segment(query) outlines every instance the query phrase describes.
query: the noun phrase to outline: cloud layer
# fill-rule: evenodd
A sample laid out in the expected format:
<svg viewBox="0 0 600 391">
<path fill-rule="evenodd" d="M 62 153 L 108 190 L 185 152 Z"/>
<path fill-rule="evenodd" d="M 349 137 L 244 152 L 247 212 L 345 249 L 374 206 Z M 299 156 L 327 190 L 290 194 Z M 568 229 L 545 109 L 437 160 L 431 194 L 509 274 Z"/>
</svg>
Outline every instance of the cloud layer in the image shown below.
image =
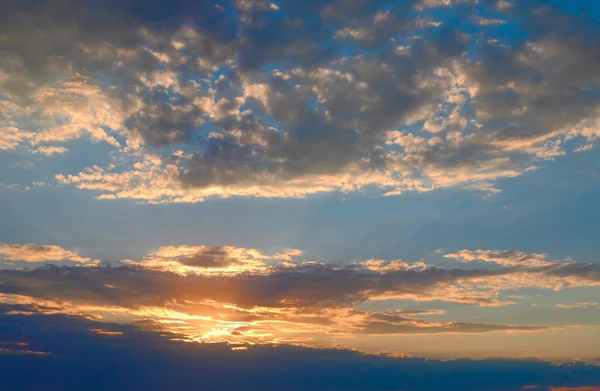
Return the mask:
<svg viewBox="0 0 600 391">
<path fill-rule="evenodd" d="M 288 346 L 247 346 L 220 344 L 191 344 L 178 341 L 177 334 L 162 334 L 140 330 L 132 326 L 93 322 L 88 320 L 60 315 L 6 315 L 10 312 L 29 310 L 26 306 L 2 306 L 0 310 L 0 339 L 3 343 L 0 353 L 0 365 L 7 370 L 3 378 L 3 390 L 42 389 L 50 383 L 55 390 L 80 389 L 97 390 L 131 388 L 154 390 L 173 388 L 180 390 L 197 389 L 200 382 L 205 389 L 236 390 L 240 389 L 253 390 L 275 389 L 282 390 L 368 390 L 373 391 L 399 389 L 410 391 L 458 389 L 468 391 L 484 390 L 511 391 L 523 389 L 548 390 L 561 390 L 581 386 L 573 389 L 590 391 L 594 389 L 582 387 L 600 383 L 600 368 L 579 363 L 556 365 L 537 360 L 462 360 L 440 361 L 411 358 L 397 358 L 391 355 L 364 355 L 353 351 L 337 349 L 311 349 Z M 30 376 L 33 370 L 41 376 Z"/>
<path fill-rule="evenodd" d="M 131 1 L 126 3 L 63 0 L 50 6 L 40 0 L 27 3 L 11 0 L 2 5 L 0 52 L 4 59 L 0 66 L 0 149 L 22 148 L 47 156 L 70 153 L 61 143 L 82 138 L 111 145 L 113 162 L 105 166 L 92 164 L 84 171 L 55 173 L 57 182 L 93 191 L 103 199 L 128 198 L 148 202 L 198 202 L 210 197 L 248 196 L 269 197 L 303 197 L 314 193 L 376 188 L 387 195 L 455 186 L 476 190 L 487 196 L 501 191 L 493 186 L 498 179 L 518 176 L 537 167 L 540 162 L 571 152 L 592 149 L 598 136 L 598 88 L 597 21 L 582 13 L 576 15 L 543 2 L 455 1 L 353 2 L 330 0 L 300 6 L 293 1 L 265 2 L 230 1 L 189 4 L 180 1 L 168 7 Z M 518 31 L 507 37 L 502 28 Z M 66 12 L 77 17 L 64 19 Z"/>
<path fill-rule="evenodd" d="M 361 305 L 401 300 L 425 303 L 455 303 L 486 307 L 500 307 L 514 304 L 515 296 L 509 293 L 520 289 L 560 291 L 569 288 L 597 287 L 600 283 L 598 265 L 563 261 L 547 261 L 543 255 L 515 251 L 465 250 L 444 256 L 464 260 L 481 259 L 498 264 L 495 268 L 475 269 L 434 267 L 421 262 L 409 264 L 400 260 L 386 261 L 373 259 L 356 263 L 335 265 L 304 258 L 301 251 L 290 249 L 266 256 L 257 250 L 226 246 L 182 245 L 161 247 L 152 251 L 140 261 L 125 260 L 121 266 L 99 266 L 98 262 L 72 267 L 46 265 L 42 268 L 19 270 L 0 270 L 0 303 L 32 306 L 42 313 L 59 313 L 138 324 L 146 328 L 173 331 L 186 336 L 190 341 L 256 343 L 298 343 L 313 346 L 330 346 L 362 336 L 456 333 L 476 334 L 490 332 L 538 332 L 550 329 L 542 324 L 526 325 L 460 321 L 439 318 L 445 310 L 406 309 L 380 310 L 364 309 Z M 74 257 L 73 253 L 54 246 L 24 246 L 4 245 L 5 248 L 27 249 L 41 260 L 39 252 L 30 249 L 60 249 L 60 255 L 43 254 L 48 260 Z M 22 260 L 27 256 L 12 254 Z"/>
</svg>

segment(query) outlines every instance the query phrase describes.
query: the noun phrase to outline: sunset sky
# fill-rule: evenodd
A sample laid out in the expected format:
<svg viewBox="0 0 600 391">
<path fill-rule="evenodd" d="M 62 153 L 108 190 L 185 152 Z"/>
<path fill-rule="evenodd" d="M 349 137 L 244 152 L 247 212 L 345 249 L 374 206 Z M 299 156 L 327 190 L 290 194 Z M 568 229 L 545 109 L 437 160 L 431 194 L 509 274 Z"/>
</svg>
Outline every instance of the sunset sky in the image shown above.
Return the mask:
<svg viewBox="0 0 600 391">
<path fill-rule="evenodd" d="M 593 0 L 170 0 L 1 0 L 0 5 L 0 375 L 0 390 L 231 390 L 600 391 L 600 86 L 600 2 Z"/>
</svg>

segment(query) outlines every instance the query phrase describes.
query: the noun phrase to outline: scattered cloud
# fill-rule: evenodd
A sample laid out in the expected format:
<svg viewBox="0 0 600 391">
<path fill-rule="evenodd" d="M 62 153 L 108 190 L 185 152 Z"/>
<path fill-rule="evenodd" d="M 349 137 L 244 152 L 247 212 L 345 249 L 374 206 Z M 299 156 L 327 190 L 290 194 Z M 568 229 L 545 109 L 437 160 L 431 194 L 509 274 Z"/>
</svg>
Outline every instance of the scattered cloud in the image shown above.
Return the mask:
<svg viewBox="0 0 600 391">
<path fill-rule="evenodd" d="M 34 150 L 34 153 L 37 153 L 49 156 L 57 154 L 63 154 L 69 151 L 69 150 L 63 147 L 42 146 Z"/>
<path fill-rule="evenodd" d="M 496 26 L 500 25 L 507 24 L 507 21 L 503 20 L 494 19 L 490 19 L 484 18 L 480 16 L 473 16 L 472 19 L 474 22 L 482 26 Z"/>
<path fill-rule="evenodd" d="M 597 21 L 536 1 L 528 6 L 499 1 L 445 0 L 407 1 L 395 7 L 381 0 L 355 3 L 332 0 L 301 6 L 291 2 L 226 2 L 218 7 L 203 3 L 190 8 L 175 4 L 151 22 L 129 10 L 115 18 L 111 1 L 88 13 L 89 3 L 67 0 L 50 9 L 35 1 L 26 11 L 11 0 L 3 8 L 1 55 L 8 59 L 0 68 L 1 149 L 27 148 L 35 153 L 50 155 L 68 152 L 61 143 L 82 138 L 110 145 L 117 160 L 105 166 L 91 164 L 79 173 L 56 173 L 57 182 L 97 193 L 99 199 L 127 198 L 149 203 L 200 202 L 216 197 L 301 197 L 324 192 L 351 192 L 374 188 L 386 195 L 453 187 L 483 191 L 488 198 L 500 192 L 495 183 L 500 179 L 517 177 L 536 168 L 540 161 L 592 148 L 598 136 L 597 56 L 590 49 L 597 38 Z M 485 26 L 510 24 L 526 37 L 517 42 L 506 42 L 491 29 L 482 29 L 482 38 L 463 32 L 460 21 Z M 455 8 L 458 22 L 448 26 L 434 14 L 439 7 Z M 44 21 L 44 35 L 26 31 L 15 20 Z M 67 12 L 78 17 L 69 22 L 60 17 Z M 502 18 L 483 18 L 501 12 Z"/>
<path fill-rule="evenodd" d="M 452 187 L 476 192 L 487 199 L 502 193 L 504 179 L 515 178 L 552 164 L 562 156 L 594 150 L 600 138 L 600 23 L 591 12 L 574 12 L 559 2 L 487 0 L 373 0 L 169 2 L 4 0 L 0 5 L 0 151 L 17 171 L 35 161 L 66 163 L 44 165 L 45 173 L 36 177 L 9 173 L 0 190 L 43 190 L 48 186 L 86 191 L 100 200 L 128 199 L 143 203 L 193 203 L 229 197 L 300 198 L 322 193 L 369 192 L 383 197 Z M 40 389 L 50 384 L 62 389 L 196 389 L 201 378 L 206 389 L 466 390 L 597 391 L 600 380 L 599 368 L 577 361 L 555 365 L 538 360 L 424 360 L 395 346 L 391 352 L 360 353 L 370 342 L 446 338 L 499 340 L 513 333 L 533 338 L 578 328 L 576 316 L 600 308 L 600 303 L 583 299 L 575 293 L 600 287 L 600 265 L 516 250 L 464 249 L 449 253 L 437 250 L 454 269 L 398 259 L 369 259 L 335 263 L 313 259 L 299 249 L 263 250 L 222 245 L 183 244 L 155 247 L 139 259 L 105 263 L 57 245 L 1 244 L 0 257 L 10 269 L 0 270 L 0 367 L 7 369 L 3 381 L 14 389 Z M 531 292 L 542 294 L 570 289 L 573 296 L 553 306 L 556 313 L 573 315 L 545 325 L 546 318 L 501 317 L 512 309 L 544 311 L 543 303 L 518 303 Z"/>
</svg>

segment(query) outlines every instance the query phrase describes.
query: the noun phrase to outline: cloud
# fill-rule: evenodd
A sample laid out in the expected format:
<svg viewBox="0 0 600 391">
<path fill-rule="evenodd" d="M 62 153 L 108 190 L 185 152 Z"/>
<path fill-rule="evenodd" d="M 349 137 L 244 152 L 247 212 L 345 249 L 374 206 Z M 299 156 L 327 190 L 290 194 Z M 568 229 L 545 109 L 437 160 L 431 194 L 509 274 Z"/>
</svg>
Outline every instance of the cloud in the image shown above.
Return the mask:
<svg viewBox="0 0 600 391">
<path fill-rule="evenodd" d="M 228 246 L 184 246 L 164 246 L 148 254 L 141 263 L 133 262 L 127 262 L 133 266 L 137 265 L 149 269 L 182 273 L 200 273 L 204 274 L 217 273 L 255 273 L 266 272 L 269 267 L 267 260 L 279 260 L 290 261 L 301 254 L 300 250 L 289 249 L 284 252 L 268 256 L 255 249 L 247 249 Z"/>
<path fill-rule="evenodd" d="M 131 325 L 120 325 L 61 315 L 8 315 L 10 308 L 4 308 L 0 317 L 0 339 L 11 343 L 10 348 L 17 347 L 16 343 L 27 344 L 19 348 L 50 353 L 46 355 L 0 354 L 0 365 L 7 370 L 3 380 L 3 387 L 9 390 L 42 388 L 49 385 L 56 389 L 70 389 L 80 387 L 92 390 L 141 387 L 147 390 L 161 390 L 168 387 L 184 390 L 196 388 L 200 377 L 206 389 L 234 390 L 238 389 L 257 390 L 274 387 L 281 390 L 297 390 L 306 389 L 373 390 L 403 389 L 408 391 L 460 389 L 465 391 L 487 389 L 502 391 L 516 390 L 531 384 L 551 385 L 555 387 L 578 387 L 600 382 L 598 367 L 583 364 L 557 365 L 538 360 L 456 360 L 442 361 L 413 358 L 399 358 L 383 355 L 367 355 L 345 349 L 312 349 L 303 347 L 282 345 L 196 344 L 183 342 L 179 334 L 145 331 Z M 27 376 L 32 370 L 44 376 Z M 105 360 L 111 356 L 110 365 Z M 84 353 L 87 360 L 80 360 Z M 138 364 L 131 368 L 131 361 Z"/>
<path fill-rule="evenodd" d="M 416 6 L 417 9 L 421 9 L 443 7 L 451 7 L 463 4 L 478 4 L 480 0 L 421 0 Z"/>
<path fill-rule="evenodd" d="M 518 251 L 510 250 L 503 251 L 501 250 L 478 250 L 472 251 L 464 249 L 455 253 L 445 254 L 444 257 L 454 259 L 463 262 L 481 261 L 506 266 L 513 266 L 536 267 L 547 266 L 555 264 L 556 262 L 546 260 L 547 254 L 543 254 L 533 253 L 529 254 Z"/>
<path fill-rule="evenodd" d="M 433 267 L 420 262 L 411 265 L 401 261 L 370 260 L 346 265 L 334 265 L 302 259 L 300 250 L 289 250 L 267 256 L 257 250 L 222 246 L 162 246 L 147 255 L 141 262 L 123 261 L 128 266 L 100 267 L 95 262 L 85 267 L 62 267 L 50 266 L 29 270 L 0 270 L 0 302 L 16 305 L 36 306 L 41 313 L 61 313 L 124 322 L 144 321 L 147 328 L 181 333 L 193 341 L 213 342 L 228 341 L 263 343 L 279 342 L 332 346 L 337 339 L 361 336 L 455 333 L 518 332 L 542 332 L 547 328 L 542 325 L 494 324 L 446 320 L 428 320 L 421 317 L 440 315 L 444 311 L 426 310 L 367 311 L 356 307 L 361 304 L 392 299 L 412 300 L 416 302 L 449 302 L 491 307 L 514 304 L 514 297 L 506 293 L 521 288 L 560 290 L 572 287 L 592 287 L 600 284 L 597 265 L 576 263 L 539 263 L 539 254 L 477 250 L 478 257 L 487 256 L 502 267 L 489 269 L 446 269 Z M 463 249 L 462 258 L 472 253 Z"/>
<path fill-rule="evenodd" d="M 353 266 L 335 267 L 328 265 L 307 264 L 293 268 L 272 268 L 269 273 L 246 273 L 234 274 L 227 278 L 206 276 L 202 274 L 195 276 L 188 276 L 148 269 L 120 267 L 114 268 L 58 268 L 50 267 L 26 271 L 0 271 L 0 291 L 49 298 L 128 306 L 145 305 L 158 305 L 171 300 L 199 300 L 206 299 L 235 304 L 243 307 L 262 306 L 282 307 L 291 306 L 301 306 L 334 307 L 380 296 L 409 297 L 413 295 L 425 300 L 444 299 L 436 293 L 460 281 L 464 282 L 478 278 L 483 279 L 511 274 L 513 270 L 449 270 L 430 267 L 422 270 L 402 269 L 381 273 Z M 472 297 L 467 290 L 454 292 L 455 297 L 450 296 L 446 299 L 474 303 L 494 302 L 493 297 L 476 294 Z M 86 294 L 93 287 L 94 295 Z M 118 294 L 122 289 L 129 294 Z"/>
<path fill-rule="evenodd" d="M 596 282 L 600 282 L 600 265 L 595 263 L 565 263 L 567 264 L 548 266 L 542 269 L 547 275 L 566 278 L 580 279 L 584 281 Z"/>
<path fill-rule="evenodd" d="M 504 20 L 492 19 L 487 19 L 480 16 L 473 16 L 472 19 L 474 22 L 482 26 L 495 26 L 502 25 L 508 23 Z"/>
<path fill-rule="evenodd" d="M 4 115 L 0 144 L 2 150 L 26 146 L 33 151 L 59 152 L 59 143 L 83 137 L 111 145 L 115 161 L 104 167 L 91 164 L 79 173 L 56 173 L 57 182 L 95 192 L 102 199 L 128 198 L 148 202 L 201 202 L 214 197 L 301 197 L 324 192 L 348 192 L 376 188 L 387 195 L 455 186 L 497 195 L 496 180 L 513 178 L 535 169 L 539 161 L 592 148 L 598 136 L 597 58 L 592 44 L 597 40 L 596 21 L 535 0 L 526 6 L 504 2 L 452 1 L 410 1 L 392 5 L 385 1 L 353 2 L 330 0 L 301 6 L 294 1 L 210 4 L 128 7 L 110 1 L 93 8 L 90 2 L 63 1 L 51 9 L 36 0 L 24 8 L 12 0 L 3 4 L 1 55 L 9 60 L 0 68 L 0 110 Z M 521 40 L 508 41 L 494 29 L 485 28 L 470 37 L 461 26 L 506 24 L 520 32 Z M 44 26 L 45 35 L 23 30 L 17 19 Z M 438 13 L 437 7 L 452 8 L 453 22 Z M 67 11 L 81 20 L 80 24 L 61 18 Z M 489 19 L 478 15 L 500 14 L 503 18 Z"/>
<path fill-rule="evenodd" d="M 542 330 L 546 327 L 532 326 L 496 325 L 460 322 L 429 322 L 418 319 L 412 319 L 396 314 L 371 314 L 359 325 L 361 333 L 380 335 L 409 334 L 464 333 L 481 333 L 493 331 L 537 331 Z"/>
<path fill-rule="evenodd" d="M 500 305 L 504 302 L 497 296 L 502 291 L 525 287 L 560 290 L 572 286 L 593 286 L 600 283 L 597 264 L 559 263 L 543 264 L 522 262 L 497 269 L 443 269 L 420 263 L 410 265 L 400 261 L 369 260 L 354 264 L 337 265 L 299 260 L 300 252 L 292 249 L 285 254 L 264 255 L 256 250 L 222 246 L 166 246 L 149 253 L 142 262 L 126 261 L 127 267 L 112 267 L 67 268 L 47 267 L 26 271 L 0 270 L 0 291 L 42 298 L 81 301 L 93 304 L 102 303 L 132 307 L 143 305 L 157 306 L 172 300 L 212 300 L 244 307 L 267 306 L 275 308 L 296 307 L 309 307 L 334 308 L 366 300 L 394 298 L 408 298 L 416 300 L 442 300 L 484 305 Z M 5 245 L 3 252 L 13 259 L 83 259 L 78 255 L 55 246 Z M 526 255 L 516 252 L 521 260 L 536 259 L 537 254 Z M 94 295 L 85 294 L 93 288 Z M 120 291 L 129 293 L 116 295 Z"/>
<path fill-rule="evenodd" d="M 4 257 L 4 259 L 12 261 L 39 262 L 66 260 L 70 260 L 76 262 L 88 262 L 92 259 L 82 257 L 76 252 L 67 250 L 55 245 L 43 245 L 27 244 L 23 245 L 13 244 L 0 245 L 0 255 Z"/>
<path fill-rule="evenodd" d="M 122 335 L 125 333 L 121 331 L 112 331 L 104 329 L 98 328 L 94 328 L 96 329 L 90 329 L 91 332 L 103 335 L 118 336 Z"/>
<path fill-rule="evenodd" d="M 22 140 L 26 139 L 29 136 L 19 131 L 19 129 L 13 126 L 6 126 L 0 128 L 0 150 L 11 150 L 15 148 L 20 144 Z"/>
<path fill-rule="evenodd" d="M 411 265 L 409 265 L 401 260 L 395 260 L 389 261 L 381 260 L 372 259 L 361 262 L 361 265 L 370 270 L 385 273 L 385 272 L 412 269 L 427 268 L 427 265 L 421 262 Z"/>
<path fill-rule="evenodd" d="M 69 151 L 69 150 L 63 147 L 42 146 L 34 150 L 34 153 L 37 153 L 49 156 L 56 154 L 63 154 Z"/>
<path fill-rule="evenodd" d="M 598 302 L 577 302 L 579 303 L 567 304 L 556 304 L 555 307 L 558 308 L 564 309 L 583 308 L 600 308 L 600 303 Z"/>
</svg>

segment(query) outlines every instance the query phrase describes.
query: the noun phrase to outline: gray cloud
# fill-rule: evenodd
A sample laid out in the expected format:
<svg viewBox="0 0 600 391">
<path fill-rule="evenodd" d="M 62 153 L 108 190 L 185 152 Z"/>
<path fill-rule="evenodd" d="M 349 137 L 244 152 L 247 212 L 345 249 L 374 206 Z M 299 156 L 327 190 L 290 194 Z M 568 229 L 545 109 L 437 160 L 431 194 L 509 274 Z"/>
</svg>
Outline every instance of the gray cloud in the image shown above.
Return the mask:
<svg viewBox="0 0 600 391">
<path fill-rule="evenodd" d="M 568 277 L 570 276 L 593 282 L 600 282 L 600 264 L 590 263 L 585 264 L 581 263 L 570 263 L 565 265 L 553 266 L 549 266 L 543 269 L 546 273 L 553 276 L 564 277 Z"/>
<path fill-rule="evenodd" d="M 308 266 L 289 270 L 283 269 L 267 275 L 252 275 L 242 274 L 226 278 L 216 277 L 187 277 L 169 273 L 125 267 L 109 268 L 69 268 L 47 267 L 24 271 L 0 270 L 0 292 L 7 294 L 18 294 L 42 298 L 74 301 L 84 303 L 118 305 L 122 306 L 161 305 L 172 300 L 189 300 L 210 299 L 242 306 L 269 306 L 280 307 L 292 304 L 296 306 L 337 306 L 367 299 L 370 295 L 392 293 L 422 295 L 438 284 L 451 284 L 459 279 L 465 279 L 506 274 L 511 271 L 451 270 L 430 268 L 422 271 L 408 270 L 395 271 L 384 274 L 350 268 L 335 269 L 328 266 Z"/>
<path fill-rule="evenodd" d="M 387 2 L 328 1 L 301 5 L 293 1 L 271 3 L 225 2 L 217 4 L 179 1 L 167 8 L 159 2 L 73 2 L 66 0 L 54 3 L 10 1 L 2 5 L 0 91 L 13 106 L 6 106 L 6 132 L 0 144 L 6 149 L 78 138 L 84 131 L 117 147 L 125 140 L 128 147 L 119 152 L 128 164 L 92 178 L 84 172 L 68 177 L 57 175 L 59 182 L 103 192 L 105 198 L 136 198 L 154 202 L 196 202 L 212 196 L 300 196 L 326 191 L 350 191 L 373 185 L 395 194 L 410 190 L 423 191 L 456 185 L 496 194 L 493 184 L 498 178 L 514 177 L 534 168 L 537 160 L 554 158 L 575 148 L 590 149 L 598 135 L 598 86 L 597 22 L 583 14 L 573 16 L 561 9 L 533 1 L 509 7 L 486 1 L 481 6 L 500 13 L 526 39 L 501 40 L 491 28 L 470 36 L 462 31 L 480 17 L 472 2 L 405 2 L 389 9 Z M 454 19 L 413 27 L 437 6 L 452 7 Z M 151 172 L 131 170 L 131 161 L 153 153 L 161 161 Z M 22 117 L 36 124 L 35 129 L 22 129 Z M 22 31 L 24 25 L 37 27 Z"/>
<path fill-rule="evenodd" d="M 294 268 L 277 268 L 265 273 L 238 273 L 225 278 L 221 276 L 187 276 L 137 267 L 45 267 L 29 270 L 0 270 L 0 293 L 16 294 L 47 299 L 66 300 L 75 302 L 129 307 L 161 305 L 171 301 L 182 302 L 208 299 L 224 303 L 231 303 L 243 307 L 261 306 L 278 307 L 337 307 L 377 297 L 403 297 L 421 300 L 444 300 L 486 305 L 503 303 L 497 302 L 496 291 L 487 289 L 480 293 L 469 288 L 455 290 L 457 284 L 485 285 L 488 279 L 492 285 L 499 277 L 503 282 L 499 289 L 511 289 L 522 286 L 543 287 L 600 283 L 598 265 L 573 263 L 525 269 L 506 268 L 498 269 L 444 269 L 432 267 L 421 269 L 400 269 L 376 272 L 354 265 L 343 267 L 334 267 L 326 265 L 307 265 Z"/>
</svg>

